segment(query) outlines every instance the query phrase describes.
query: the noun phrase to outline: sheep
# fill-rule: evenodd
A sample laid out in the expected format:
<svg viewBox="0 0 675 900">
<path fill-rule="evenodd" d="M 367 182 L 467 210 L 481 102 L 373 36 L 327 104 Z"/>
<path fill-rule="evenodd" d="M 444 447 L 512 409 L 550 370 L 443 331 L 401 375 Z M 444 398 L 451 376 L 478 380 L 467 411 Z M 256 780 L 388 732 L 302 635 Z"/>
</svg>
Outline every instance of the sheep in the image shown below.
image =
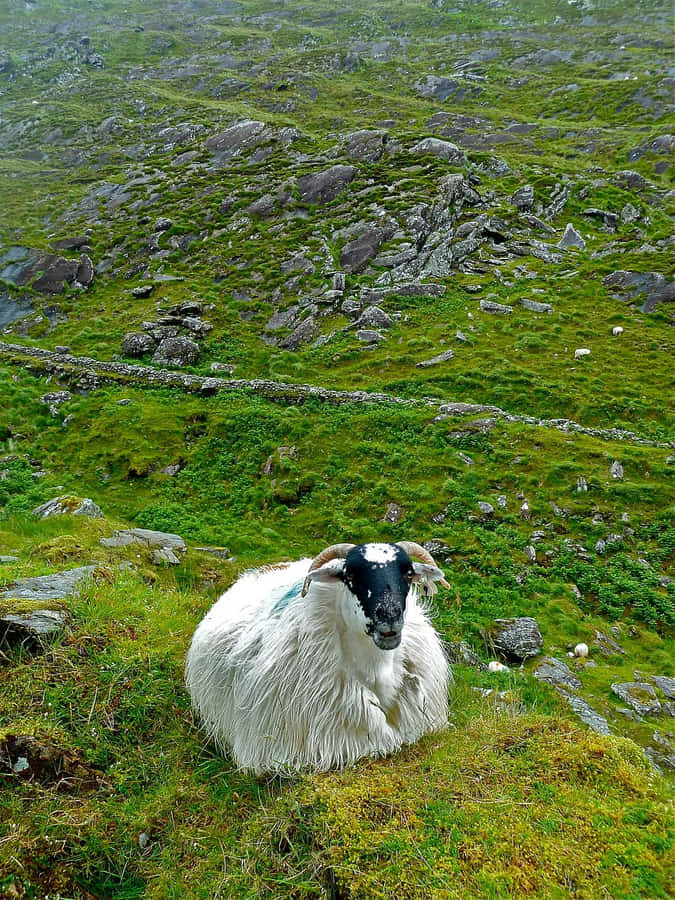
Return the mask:
<svg viewBox="0 0 675 900">
<path fill-rule="evenodd" d="M 575 359 L 578 359 L 590 355 L 591 353 L 590 349 L 584 348 L 576 349 L 574 353 Z"/>
<path fill-rule="evenodd" d="M 614 336 L 618 336 L 622 334 L 624 330 L 622 326 L 614 326 L 612 329 L 612 335 Z"/>
<path fill-rule="evenodd" d="M 414 542 L 331 545 L 314 558 L 248 571 L 220 598 L 197 627 L 186 658 L 186 682 L 193 706 L 208 734 L 222 751 L 229 750 L 238 768 L 258 775 L 330 770 L 354 764 L 360 758 L 387 755 L 448 724 L 448 686 L 452 678 L 443 647 L 418 596 L 418 585 L 425 597 L 436 593 L 436 583 L 449 587 L 429 552 Z"/>
</svg>

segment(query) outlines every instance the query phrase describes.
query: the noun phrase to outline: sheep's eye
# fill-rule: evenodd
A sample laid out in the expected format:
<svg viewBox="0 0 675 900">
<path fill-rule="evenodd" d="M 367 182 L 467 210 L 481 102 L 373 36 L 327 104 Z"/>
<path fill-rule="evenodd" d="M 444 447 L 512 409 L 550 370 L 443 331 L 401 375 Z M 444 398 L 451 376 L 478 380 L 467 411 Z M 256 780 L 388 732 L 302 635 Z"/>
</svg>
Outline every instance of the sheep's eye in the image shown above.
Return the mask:
<svg viewBox="0 0 675 900">
<path fill-rule="evenodd" d="M 404 573 L 404 578 L 409 581 L 413 580 L 415 575 L 414 570 L 410 570 Z"/>
</svg>

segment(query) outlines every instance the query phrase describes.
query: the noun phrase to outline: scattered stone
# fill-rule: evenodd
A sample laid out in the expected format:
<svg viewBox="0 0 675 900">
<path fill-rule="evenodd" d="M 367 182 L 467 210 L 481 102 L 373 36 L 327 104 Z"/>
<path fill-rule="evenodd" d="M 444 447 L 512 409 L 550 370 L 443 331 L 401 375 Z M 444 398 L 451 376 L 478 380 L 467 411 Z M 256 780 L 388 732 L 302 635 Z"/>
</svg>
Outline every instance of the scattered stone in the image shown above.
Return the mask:
<svg viewBox="0 0 675 900">
<path fill-rule="evenodd" d="M 477 505 L 483 517 L 488 518 L 492 518 L 495 512 L 494 508 L 490 503 L 483 501 L 479 501 Z"/>
<path fill-rule="evenodd" d="M 224 374 L 229 375 L 233 374 L 234 370 L 234 365 L 217 362 L 212 362 L 210 366 L 210 371 L 215 374 Z"/>
<path fill-rule="evenodd" d="M 525 554 L 527 559 L 530 564 L 537 564 L 537 556 L 535 547 L 531 544 L 525 546 Z"/>
<path fill-rule="evenodd" d="M 487 630 L 485 638 L 487 646 L 495 652 L 509 661 L 519 663 L 540 653 L 543 646 L 543 641 L 536 619 L 529 617 L 520 617 L 508 619 L 497 619 L 491 627 Z"/>
<path fill-rule="evenodd" d="M 330 202 L 345 190 L 354 177 L 357 171 L 354 166 L 336 165 L 325 171 L 300 177 L 297 182 L 297 186 L 301 201 L 310 204 Z"/>
<path fill-rule="evenodd" d="M 639 272 L 618 270 L 604 277 L 602 282 L 606 287 L 618 290 L 617 299 L 624 299 L 621 294 L 626 293 L 628 301 L 636 300 L 639 296 L 645 296 L 640 308 L 642 312 L 652 312 L 658 304 L 675 302 L 675 280 L 668 281 L 663 274 L 655 272 Z"/>
<path fill-rule="evenodd" d="M 347 243 L 343 248 L 340 255 L 340 264 L 347 273 L 360 273 L 369 261 L 375 257 L 382 243 L 391 232 L 387 229 L 377 228 L 369 228 L 354 240 Z"/>
<path fill-rule="evenodd" d="M 458 450 L 457 454 L 458 458 L 468 466 L 474 466 L 474 460 L 468 455 Z"/>
<path fill-rule="evenodd" d="M 110 538 L 101 538 L 100 544 L 108 548 L 117 548 L 135 544 L 140 544 L 150 548 L 168 548 L 177 553 L 184 553 L 188 550 L 184 539 L 179 535 L 141 528 L 115 530 Z"/>
<path fill-rule="evenodd" d="M 521 298 L 521 305 L 526 309 L 534 312 L 551 314 L 553 311 L 553 306 L 548 303 L 534 301 L 527 298 Z"/>
<path fill-rule="evenodd" d="M 675 700 L 675 678 L 666 676 L 650 676 L 651 680 L 657 687 L 668 699 Z"/>
<path fill-rule="evenodd" d="M 416 367 L 421 368 L 428 368 L 448 361 L 455 357 L 453 350 L 449 349 L 427 360 L 416 363 Z"/>
<path fill-rule="evenodd" d="M 230 550 L 225 547 L 203 546 L 198 546 L 193 549 L 203 552 L 223 560 L 228 560 L 232 559 Z"/>
<path fill-rule="evenodd" d="M 412 147 L 409 153 L 416 154 L 431 154 L 447 161 L 454 165 L 462 166 L 466 164 L 467 158 L 463 150 L 451 142 L 442 140 L 437 138 L 430 137 L 422 140 Z"/>
<path fill-rule="evenodd" d="M 363 329 L 356 332 L 356 338 L 363 343 L 374 344 L 385 340 L 385 337 L 377 331 L 365 329 Z"/>
<path fill-rule="evenodd" d="M 156 565 L 180 565 L 180 560 L 173 551 L 173 550 L 168 547 L 161 547 L 161 548 L 153 550 L 152 555 L 153 563 Z"/>
<path fill-rule="evenodd" d="M 185 337 L 179 336 L 166 338 L 160 342 L 152 358 L 152 362 L 157 365 L 170 366 L 178 366 L 193 365 L 198 362 L 200 355 L 200 348 L 195 342 Z"/>
<path fill-rule="evenodd" d="M 40 397 L 40 402 L 51 407 L 56 407 L 72 399 L 72 394 L 68 391 L 55 391 L 46 393 Z"/>
<path fill-rule="evenodd" d="M 346 134 L 342 140 L 342 152 L 349 158 L 370 163 L 377 162 L 383 155 L 388 139 L 388 132 L 384 130 L 373 130 L 363 129 Z"/>
<path fill-rule="evenodd" d="M 144 284 L 133 288 L 131 292 L 134 297 L 139 298 L 145 298 L 149 296 L 154 289 L 154 284 L 150 283 L 148 284 Z"/>
<path fill-rule="evenodd" d="M 265 125 L 262 121 L 250 120 L 243 120 L 222 132 L 212 136 L 205 141 L 205 146 L 219 157 L 227 159 L 239 154 L 246 149 L 254 149 L 264 138 Z"/>
<path fill-rule="evenodd" d="M 509 314 L 513 311 L 513 307 L 490 300 L 486 299 L 480 299 L 479 306 L 482 311 L 487 313 L 501 315 Z"/>
<path fill-rule="evenodd" d="M 531 213 L 533 208 L 534 198 L 534 190 L 532 185 L 525 185 L 514 193 L 512 197 L 512 202 L 520 212 Z"/>
<path fill-rule="evenodd" d="M 602 735 L 608 735 L 611 733 L 607 720 L 593 709 L 582 697 L 572 693 L 561 692 L 572 709 L 582 721 L 595 732 Z"/>
<path fill-rule="evenodd" d="M 595 642 L 603 656 L 610 656 L 618 654 L 625 655 L 626 651 L 610 637 L 597 629 L 595 632 Z"/>
<path fill-rule="evenodd" d="M 452 555 L 452 550 L 445 540 L 437 539 L 432 539 L 432 540 L 425 542 L 423 546 L 436 560 L 442 560 L 447 561 L 451 559 Z"/>
<path fill-rule="evenodd" d="M 627 683 L 615 683 L 611 684 L 611 689 L 613 693 L 626 703 L 640 716 L 651 715 L 658 715 L 661 711 L 661 705 L 657 698 L 653 686 L 646 682 L 631 682 Z"/>
<path fill-rule="evenodd" d="M 533 673 L 535 678 L 557 687 L 562 687 L 576 690 L 582 688 L 582 682 L 569 668 L 566 664 L 552 657 L 543 657 L 537 666 Z"/>
<path fill-rule="evenodd" d="M 389 502 L 387 506 L 383 520 L 392 524 L 396 524 L 400 521 L 404 514 L 403 508 L 395 502 Z"/>
<path fill-rule="evenodd" d="M 610 473 L 611 477 L 615 480 L 619 480 L 623 479 L 624 473 L 623 465 L 617 460 L 614 460 L 611 466 Z"/>
<path fill-rule="evenodd" d="M 562 249 L 576 248 L 583 251 L 586 247 L 586 243 L 582 236 L 576 230 L 572 224 L 568 222 L 563 235 L 557 246 Z"/>
<path fill-rule="evenodd" d="M 370 306 L 365 309 L 357 321 L 355 326 L 387 329 L 393 327 L 394 321 L 384 310 L 377 306 Z"/>
<path fill-rule="evenodd" d="M 455 334 L 455 338 L 457 341 L 465 343 L 469 341 L 467 337 L 462 331 L 458 329 Z"/>
<path fill-rule="evenodd" d="M 465 641 L 456 642 L 452 641 L 446 643 L 446 648 L 451 663 L 475 667 L 480 671 L 488 671 L 488 667 L 480 658 L 470 645 Z"/>
<path fill-rule="evenodd" d="M 18 578 L 12 585 L 0 593 L 0 597 L 11 599 L 20 599 L 40 601 L 60 600 L 77 593 L 82 583 L 92 577 L 96 567 L 92 565 L 72 569 L 48 575 Z"/>
<path fill-rule="evenodd" d="M 68 495 L 63 495 L 48 501 L 32 510 L 32 514 L 41 519 L 64 514 L 85 516 L 95 518 L 101 518 L 103 514 L 99 506 L 89 498 L 81 498 Z"/>
<path fill-rule="evenodd" d="M 45 647 L 45 642 L 54 638 L 63 631 L 69 620 L 67 610 L 43 608 L 23 613 L 6 612 L 0 615 L 0 648 L 12 648 L 20 646 L 27 651 L 33 653 L 42 651 Z"/>
<path fill-rule="evenodd" d="M 316 339 L 319 333 L 319 330 L 315 323 L 313 316 L 310 315 L 298 325 L 288 337 L 281 341 L 280 345 L 283 349 L 296 350 L 305 344 L 310 343 Z"/>
</svg>

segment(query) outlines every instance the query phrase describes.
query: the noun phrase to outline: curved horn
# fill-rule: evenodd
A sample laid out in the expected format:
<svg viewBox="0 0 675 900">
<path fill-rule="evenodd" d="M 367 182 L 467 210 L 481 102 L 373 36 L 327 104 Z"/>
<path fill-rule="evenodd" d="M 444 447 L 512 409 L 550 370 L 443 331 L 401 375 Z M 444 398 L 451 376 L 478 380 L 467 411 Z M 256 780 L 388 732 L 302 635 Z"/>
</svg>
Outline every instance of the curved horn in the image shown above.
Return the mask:
<svg viewBox="0 0 675 900">
<path fill-rule="evenodd" d="M 356 545 L 352 543 L 340 543 L 331 545 L 320 552 L 313 560 L 310 566 L 308 574 L 324 565 L 328 561 L 339 558 L 345 558 L 350 550 Z M 302 596 L 305 596 L 309 587 L 309 578 L 307 577 L 303 585 L 302 592 Z"/>
<path fill-rule="evenodd" d="M 438 568 L 437 564 L 431 554 L 426 549 L 416 542 L 406 541 L 398 541 L 395 543 L 411 557 L 419 560 L 424 563 L 432 565 Z M 451 585 L 443 578 L 438 581 L 445 588 L 449 589 Z"/>
</svg>

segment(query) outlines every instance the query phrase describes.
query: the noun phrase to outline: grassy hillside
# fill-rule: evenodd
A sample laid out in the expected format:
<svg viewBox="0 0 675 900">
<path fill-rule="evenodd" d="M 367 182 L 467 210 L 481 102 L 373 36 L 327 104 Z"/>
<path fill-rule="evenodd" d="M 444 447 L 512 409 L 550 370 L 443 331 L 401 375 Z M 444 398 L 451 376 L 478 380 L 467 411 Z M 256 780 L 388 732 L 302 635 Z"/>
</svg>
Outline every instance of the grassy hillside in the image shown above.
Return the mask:
<svg viewBox="0 0 675 900">
<path fill-rule="evenodd" d="M 675 442 L 672 250 L 672 78 L 669 41 L 670 4 L 659 2 L 374 2 L 324 3 L 9 0 L 0 11 L 0 675 L 0 898 L 332 898 L 666 898 L 673 882 L 673 687 L 675 648 Z M 244 775 L 205 741 L 190 711 L 181 669 L 192 631 L 213 601 L 246 568 L 312 554 L 333 541 L 429 541 L 452 587 L 436 596 L 433 619 L 455 662 L 449 728 L 393 757 L 327 775 L 267 781 Z M 557 689 L 534 676 L 542 657 L 497 674 L 484 671 L 495 618 L 534 616 L 548 656 L 565 663 L 582 687 Z M 147 546 L 105 547 L 100 540 L 131 526 L 180 534 L 188 545 L 177 566 L 160 564 Z M 21 598 L 21 580 L 83 567 L 94 567 L 78 588 L 47 600 Z M 65 621 L 50 639 L 17 639 L 10 618 L 46 609 Z M 32 510 L 58 495 L 70 511 L 86 496 L 102 507 L 101 518 L 65 514 L 39 520 Z M 589 658 L 568 656 L 578 642 L 589 644 Z M 644 684 L 622 700 L 614 685 Z"/>
</svg>

